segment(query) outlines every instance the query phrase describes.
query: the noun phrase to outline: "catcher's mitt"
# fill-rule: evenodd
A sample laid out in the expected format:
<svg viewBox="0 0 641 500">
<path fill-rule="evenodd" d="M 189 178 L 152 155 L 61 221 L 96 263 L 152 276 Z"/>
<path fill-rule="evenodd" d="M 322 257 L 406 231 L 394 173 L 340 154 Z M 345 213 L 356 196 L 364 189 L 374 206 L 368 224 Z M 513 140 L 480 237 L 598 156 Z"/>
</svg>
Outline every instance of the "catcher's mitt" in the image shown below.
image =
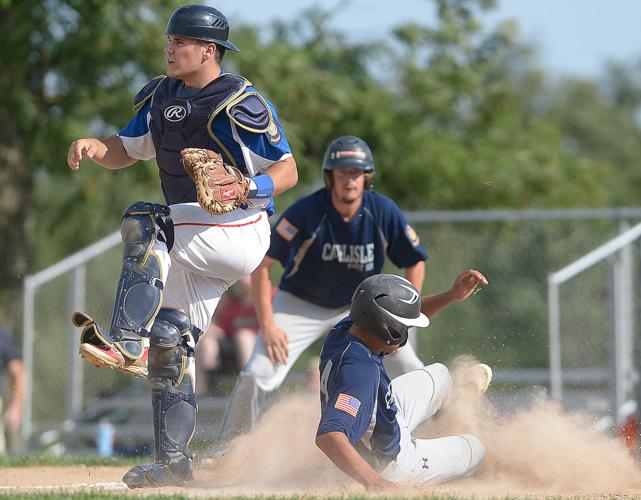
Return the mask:
<svg viewBox="0 0 641 500">
<path fill-rule="evenodd" d="M 201 207 L 212 215 L 217 215 L 229 212 L 243 205 L 248 206 L 253 205 L 247 198 L 250 189 L 248 180 L 238 169 L 224 164 L 220 154 L 206 149 L 196 148 L 186 148 L 181 151 L 182 164 L 196 185 L 197 198 Z"/>
</svg>

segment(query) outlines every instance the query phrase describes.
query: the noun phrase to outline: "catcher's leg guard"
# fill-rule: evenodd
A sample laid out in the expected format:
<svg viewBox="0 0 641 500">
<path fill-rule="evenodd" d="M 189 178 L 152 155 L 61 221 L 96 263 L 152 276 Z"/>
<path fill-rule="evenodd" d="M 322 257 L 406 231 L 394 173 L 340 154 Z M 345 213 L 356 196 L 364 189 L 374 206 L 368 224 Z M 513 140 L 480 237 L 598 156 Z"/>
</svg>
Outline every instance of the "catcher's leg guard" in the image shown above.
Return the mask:
<svg viewBox="0 0 641 500">
<path fill-rule="evenodd" d="M 182 484 L 192 479 L 192 457 L 187 447 L 193 435 L 196 422 L 197 403 L 194 391 L 194 348 L 200 331 L 192 326 L 188 316 L 177 310 L 162 308 L 157 316 L 151 330 L 149 354 L 149 379 L 152 391 L 152 400 L 154 419 L 154 463 L 136 466 L 126 473 L 122 480 L 131 488 L 154 487 Z"/>
<path fill-rule="evenodd" d="M 126 209 L 122 219 L 121 233 L 124 246 L 122 268 L 116 294 L 109 335 L 116 349 L 125 357 L 132 360 L 138 359 L 143 356 L 142 336 L 148 336 L 149 329 L 160 307 L 162 300 L 163 279 L 160 259 L 153 251 L 153 246 L 158 236 L 157 223 L 162 227 L 165 222 L 165 240 L 170 248 L 167 236 L 166 223 L 170 208 L 163 205 L 141 202 L 137 202 Z"/>
</svg>

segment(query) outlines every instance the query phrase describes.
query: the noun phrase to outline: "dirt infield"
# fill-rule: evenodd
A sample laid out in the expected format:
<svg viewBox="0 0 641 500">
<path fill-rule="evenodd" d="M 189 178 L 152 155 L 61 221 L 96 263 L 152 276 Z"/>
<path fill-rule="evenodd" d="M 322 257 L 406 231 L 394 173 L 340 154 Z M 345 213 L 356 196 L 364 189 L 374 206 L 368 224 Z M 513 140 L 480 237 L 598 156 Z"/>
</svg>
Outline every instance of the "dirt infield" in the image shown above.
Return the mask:
<svg viewBox="0 0 641 500">
<path fill-rule="evenodd" d="M 559 408 L 543 398 L 531 407 L 504 419 L 498 416 L 485 399 L 460 389 L 454 393 L 451 403 L 439 415 L 416 432 L 420 438 L 465 433 L 476 434 L 486 445 L 488 454 L 474 475 L 464 479 L 434 486 L 407 489 L 401 495 L 406 497 L 430 494 L 451 494 L 459 497 L 552 496 L 641 496 L 641 467 L 621 443 L 593 430 L 591 424 L 579 416 L 563 413 Z M 223 495 L 362 495 L 365 490 L 337 470 L 313 444 L 319 413 L 316 397 L 295 396 L 284 400 L 269 411 L 254 432 L 235 441 L 226 456 L 210 463 L 200 463 L 195 473 L 196 479 L 191 488 L 168 488 L 131 492 L 136 495 L 151 493 L 178 493 L 196 497 Z M 0 469 L 0 491 L 44 491 L 64 487 L 71 492 L 96 488 L 127 492 L 120 480 L 127 467 L 82 467 L 37 467 Z M 459 382 L 465 370 L 454 370 L 454 377 Z"/>
</svg>

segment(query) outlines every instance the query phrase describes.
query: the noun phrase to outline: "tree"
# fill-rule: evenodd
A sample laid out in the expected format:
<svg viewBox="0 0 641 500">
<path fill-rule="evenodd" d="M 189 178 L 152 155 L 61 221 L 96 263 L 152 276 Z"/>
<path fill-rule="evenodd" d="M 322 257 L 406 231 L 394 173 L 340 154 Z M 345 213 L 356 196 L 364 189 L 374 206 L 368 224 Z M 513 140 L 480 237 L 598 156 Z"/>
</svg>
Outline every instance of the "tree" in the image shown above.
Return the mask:
<svg viewBox="0 0 641 500">
<path fill-rule="evenodd" d="M 3 97 L 3 106 L 0 110 L 0 122 L 3 132 L 0 141 L 0 228 L 5 243 L 0 250 L 0 271 L 3 277 L 0 287 L 0 295 L 6 319 L 11 317 L 8 312 L 16 309 L 17 289 L 21 278 L 32 266 L 32 258 L 40 262 L 52 231 L 62 231 L 73 247 L 96 239 L 96 227 L 106 226 L 110 232 L 116 226 L 119 213 L 101 213 L 94 203 L 97 198 L 117 206 L 120 192 L 117 188 L 127 182 L 142 182 L 151 174 L 145 168 L 118 176 L 80 174 L 74 177 L 69 174 L 65 161 L 69 139 L 90 133 L 103 134 L 114 130 L 113 124 L 125 122 L 133 90 L 149 77 L 161 72 L 163 67 L 162 40 L 167 15 L 178 3 L 170 0 L 144 0 L 133 4 L 125 0 L 72 0 L 18 1 L 4 0 L 0 5 L 0 28 L 4 35 L 4 47 L 0 59 L 3 69 L 0 75 L 0 91 Z M 50 189 L 39 190 L 47 199 L 34 198 L 35 183 L 50 183 Z M 38 217 L 44 217 L 48 227 L 35 231 L 35 226 L 44 227 Z M 85 210 L 89 200 L 94 210 Z M 36 234 L 42 238 L 39 242 L 34 240 Z"/>
<path fill-rule="evenodd" d="M 577 155 L 582 155 L 613 166 L 608 181 L 608 195 L 607 204 L 617 206 L 638 206 L 638 186 L 641 179 L 639 160 L 641 156 L 641 131 L 639 120 L 641 109 L 641 59 L 627 64 L 612 62 L 608 63 L 602 81 L 591 81 L 576 79 L 569 79 L 548 90 L 551 102 L 550 115 L 559 122 L 568 147 Z"/>
<path fill-rule="evenodd" d="M 635 73 L 619 70 L 610 72 L 610 98 L 591 83 L 554 87 L 546 84 L 545 75 L 530 61 L 528 48 L 519 43 L 517 26 L 510 22 L 488 31 L 478 21 L 478 9 L 492 8 L 492 0 L 432 0 L 438 15 L 433 25 L 410 24 L 396 28 L 390 40 L 354 44 L 331 27 L 332 12 L 313 7 L 291 23 L 276 22 L 268 32 L 262 27 L 233 25 L 232 37 L 242 52 L 225 56 L 224 67 L 248 77 L 278 108 L 299 166 L 300 186 L 276 201 L 280 211 L 294 198 L 320 184 L 320 163 L 327 144 L 338 135 L 351 134 L 361 136 L 371 145 L 377 165 L 376 189 L 395 198 L 404 208 L 423 209 L 605 206 L 614 199 L 632 200 L 632 182 L 639 178 L 632 164 L 637 155 L 639 87 L 635 86 Z M 124 0 L 47 0 L 43 2 L 3 0 L 0 4 L 0 25 L 6 33 L 0 84 L 5 105 L 0 110 L 0 124 L 5 133 L 0 139 L 0 229 L 9 243 L 0 249 L 0 270 L 5 277 L 0 286 L 0 301 L 6 311 L 14 309 L 20 278 L 26 272 L 36 270 L 116 229 L 123 209 L 136 199 L 162 200 L 154 162 L 136 164 L 135 168 L 106 172 L 87 161 L 73 176 L 65 164 L 68 143 L 79 136 L 111 134 L 129 120 L 131 98 L 148 79 L 165 71 L 162 47 L 167 16 L 179 3 L 173 0 L 142 0 L 133 4 Z M 615 199 L 605 187 L 619 161 L 627 165 Z M 604 117 L 616 126 L 612 132 L 598 129 Z M 617 134 L 625 139 L 625 148 L 617 147 Z M 637 111 L 622 112 L 632 101 Z M 589 122 L 583 114 L 588 103 Z"/>
<path fill-rule="evenodd" d="M 508 208 L 597 206 L 603 203 L 606 195 L 602 180 L 607 174 L 606 166 L 582 154 L 567 150 L 564 146 L 565 138 L 559 122 L 530 105 L 544 90 L 534 68 L 529 62 L 527 48 L 518 43 L 516 25 L 508 22 L 491 31 L 484 30 L 474 15 L 475 9 L 491 7 L 492 3 L 470 0 L 437 0 L 438 23 L 434 27 L 411 24 L 395 29 L 396 38 L 402 44 L 397 58 L 399 62 L 395 77 L 397 88 L 397 115 L 394 122 L 403 125 L 394 129 L 383 150 L 389 163 L 403 159 L 403 164 L 382 172 L 382 184 L 391 184 L 390 193 L 414 207 L 451 208 Z M 532 95 L 521 94 L 523 88 L 528 88 Z M 411 191 L 403 190 L 401 186 L 411 186 Z"/>
</svg>

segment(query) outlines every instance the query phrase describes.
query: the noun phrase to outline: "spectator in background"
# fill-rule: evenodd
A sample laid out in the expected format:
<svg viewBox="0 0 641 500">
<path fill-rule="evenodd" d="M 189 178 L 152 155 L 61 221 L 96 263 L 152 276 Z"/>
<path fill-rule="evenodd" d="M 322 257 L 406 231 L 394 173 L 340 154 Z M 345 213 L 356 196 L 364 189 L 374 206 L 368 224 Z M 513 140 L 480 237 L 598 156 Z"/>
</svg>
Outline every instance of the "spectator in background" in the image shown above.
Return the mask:
<svg viewBox="0 0 641 500">
<path fill-rule="evenodd" d="M 233 372 L 235 376 L 247 362 L 251 354 L 259 328 L 253 303 L 251 297 L 251 281 L 249 277 L 244 277 L 231 287 L 222 297 L 213 319 L 205 335 L 200 338 L 196 351 L 199 384 L 197 385 L 199 394 L 216 393 L 217 385 L 216 378 L 224 371 L 227 364 L 222 361 L 226 353 L 233 350 L 234 362 Z"/>
<path fill-rule="evenodd" d="M 251 297 L 251 278 L 247 276 L 240 279 L 229 292 L 225 295 L 214 316 L 214 322 L 222 331 L 226 337 L 232 340 L 235 350 L 238 371 L 243 368 L 251 355 L 259 328 L 255 309 Z"/>
<path fill-rule="evenodd" d="M 0 390 L 0 411 L 2 411 L 2 419 L 0 419 L 0 454 L 7 453 L 7 444 L 5 432 L 12 437 L 19 429 L 22 422 L 22 408 L 24 396 L 25 381 L 24 370 L 21 354 L 16 345 L 12 335 L 7 330 L 0 328 Z M 5 381 L 4 377 L 5 373 L 9 375 L 9 380 Z M 9 398 L 2 398 L 8 394 L 12 396 Z M 7 391 L 10 386 L 11 390 Z"/>
</svg>

